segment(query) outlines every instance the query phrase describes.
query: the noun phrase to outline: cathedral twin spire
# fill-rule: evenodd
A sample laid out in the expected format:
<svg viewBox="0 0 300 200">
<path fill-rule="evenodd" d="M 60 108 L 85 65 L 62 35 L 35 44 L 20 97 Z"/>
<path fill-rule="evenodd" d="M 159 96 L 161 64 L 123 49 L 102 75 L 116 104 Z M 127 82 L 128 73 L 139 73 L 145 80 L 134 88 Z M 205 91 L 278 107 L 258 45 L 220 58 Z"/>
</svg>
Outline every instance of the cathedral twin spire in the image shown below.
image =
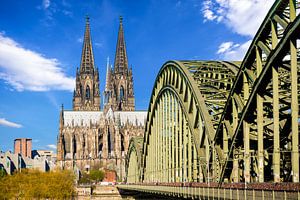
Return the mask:
<svg viewBox="0 0 300 200">
<path fill-rule="evenodd" d="M 94 60 L 92 46 L 91 38 L 90 29 L 89 17 L 87 15 L 86 19 L 86 23 L 84 37 L 84 41 L 82 51 L 81 61 L 80 70 L 81 73 L 92 73 L 94 70 Z"/>
<path fill-rule="evenodd" d="M 73 97 L 73 110 L 79 110 L 96 111 L 100 110 L 100 102 L 99 79 L 99 75 L 98 70 L 99 69 L 95 68 L 91 37 L 90 28 L 89 17 L 86 17 L 86 21 L 84 37 L 80 67 L 79 72 L 77 68 L 76 79 L 76 86 Z"/>
<path fill-rule="evenodd" d="M 119 28 L 116 51 L 114 65 L 114 70 L 109 65 L 109 60 L 107 66 L 106 81 L 104 94 L 105 98 L 104 105 L 104 112 L 111 108 L 114 110 L 134 110 L 134 101 L 133 84 L 132 69 L 128 70 L 128 62 L 125 43 L 123 27 L 123 20 L 120 16 L 120 21 Z M 86 21 L 80 68 L 76 74 L 76 87 L 74 91 L 73 102 L 73 110 L 86 110 L 95 111 L 100 110 L 99 76 L 97 67 L 95 67 L 92 46 L 89 17 L 87 17 Z"/>
<path fill-rule="evenodd" d="M 119 27 L 118 38 L 117 42 L 115 58 L 114 67 L 115 73 L 123 73 L 127 72 L 128 67 L 128 63 L 126 51 L 125 41 L 124 37 L 123 24 L 123 19 L 124 18 L 120 17 L 120 22 Z"/>
<path fill-rule="evenodd" d="M 111 108 L 116 111 L 133 111 L 135 108 L 134 96 L 133 87 L 133 83 L 132 70 L 128 68 L 128 62 L 125 42 L 123 26 L 123 19 L 124 18 L 120 17 L 119 29 L 114 63 L 114 67 L 112 70 L 109 66 L 109 61 L 107 67 L 107 71 L 106 84 L 104 94 L 105 99 L 104 106 L 104 112 Z"/>
</svg>

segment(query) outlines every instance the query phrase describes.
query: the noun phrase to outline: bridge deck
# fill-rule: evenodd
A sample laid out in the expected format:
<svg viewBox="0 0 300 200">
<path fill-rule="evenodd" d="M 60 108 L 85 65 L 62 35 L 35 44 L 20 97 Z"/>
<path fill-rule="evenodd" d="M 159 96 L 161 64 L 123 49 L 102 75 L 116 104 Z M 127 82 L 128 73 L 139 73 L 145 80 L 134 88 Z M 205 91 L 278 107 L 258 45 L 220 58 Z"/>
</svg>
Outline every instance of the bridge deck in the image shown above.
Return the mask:
<svg viewBox="0 0 300 200">
<path fill-rule="evenodd" d="M 226 188 L 204 187 L 199 187 L 177 186 L 173 186 L 151 185 L 134 185 L 132 184 L 128 185 L 117 185 L 118 188 L 124 190 L 138 191 L 139 192 L 148 193 L 158 195 L 163 195 L 173 197 L 189 198 L 198 199 L 254 199 L 252 200 L 259 199 L 263 199 L 267 200 L 272 199 L 280 199 L 285 200 L 289 199 L 300 200 L 300 194 L 299 190 L 295 191 L 289 190 L 291 191 L 283 190 L 285 191 L 279 190 L 263 190 L 244 188 L 243 189 L 239 188 Z"/>
</svg>

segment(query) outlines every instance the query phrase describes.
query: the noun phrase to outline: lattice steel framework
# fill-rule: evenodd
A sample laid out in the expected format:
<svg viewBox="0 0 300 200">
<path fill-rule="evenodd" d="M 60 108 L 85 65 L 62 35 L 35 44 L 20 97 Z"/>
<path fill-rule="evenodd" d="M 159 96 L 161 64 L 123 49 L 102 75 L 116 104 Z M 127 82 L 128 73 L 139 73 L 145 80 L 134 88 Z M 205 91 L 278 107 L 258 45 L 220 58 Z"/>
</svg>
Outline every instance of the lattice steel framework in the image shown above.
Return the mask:
<svg viewBox="0 0 300 200">
<path fill-rule="evenodd" d="M 297 47 L 297 42 L 299 38 L 300 23 L 299 8 L 299 1 L 289 0 L 275 2 L 261 26 L 254 39 L 242 63 L 235 82 L 231 91 L 219 124 L 216 133 L 216 144 L 220 144 L 225 151 L 228 151 L 222 165 L 221 180 L 228 180 L 236 182 L 244 181 L 249 182 L 259 181 L 258 182 L 272 181 L 276 182 L 285 181 L 299 182 L 299 104 L 298 100 L 299 92 L 299 69 Z M 222 144 L 223 139 L 228 137 L 228 141 Z"/>
<path fill-rule="evenodd" d="M 158 75 L 153 89 L 148 112 L 140 169 L 142 182 L 212 182 L 299 182 L 299 54 L 297 46 L 300 36 L 300 20 L 299 9 L 300 1 L 290 0 L 282 0 L 275 2 L 259 29 L 243 61 L 234 63 L 213 61 L 170 61 L 164 64 Z"/>
<path fill-rule="evenodd" d="M 128 150 L 127 157 L 125 165 L 126 175 L 126 181 L 129 183 L 136 183 L 140 182 L 141 158 L 142 151 L 143 137 L 141 136 L 137 136 L 130 139 Z"/>
<path fill-rule="evenodd" d="M 145 182 L 173 182 L 212 181 L 218 172 L 220 164 L 217 161 L 217 153 L 222 151 L 219 147 L 214 145 L 215 131 L 235 76 L 238 71 L 238 67 L 234 63 L 210 61 L 170 61 L 165 64 L 160 71 L 155 84 L 150 102 L 146 126 L 146 130 L 144 140 L 142 164 L 142 180 Z M 214 159 L 209 158 L 212 151 Z"/>
</svg>

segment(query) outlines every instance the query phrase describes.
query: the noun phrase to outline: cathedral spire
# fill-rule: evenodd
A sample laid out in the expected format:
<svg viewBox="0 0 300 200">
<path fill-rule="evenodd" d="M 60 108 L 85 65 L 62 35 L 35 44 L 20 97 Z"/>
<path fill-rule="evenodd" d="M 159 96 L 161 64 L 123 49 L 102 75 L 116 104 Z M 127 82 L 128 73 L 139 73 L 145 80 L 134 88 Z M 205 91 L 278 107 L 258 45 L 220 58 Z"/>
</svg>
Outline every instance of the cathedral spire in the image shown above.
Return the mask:
<svg viewBox="0 0 300 200">
<path fill-rule="evenodd" d="M 94 60 L 92 48 L 92 44 L 90 30 L 90 25 L 89 18 L 87 15 L 86 20 L 84 38 L 82 52 L 80 68 L 76 73 L 76 84 L 75 91 L 73 97 L 73 110 L 86 110 L 90 111 L 93 110 L 95 111 L 100 109 L 99 74 L 97 69 L 94 64 Z"/>
<path fill-rule="evenodd" d="M 107 61 L 106 78 L 105 91 L 109 91 L 111 87 L 110 88 L 111 80 L 111 70 L 109 64 L 110 66 L 109 62 L 109 58 L 108 56 Z"/>
<path fill-rule="evenodd" d="M 61 107 L 60 118 L 60 127 L 59 125 L 60 129 L 63 128 L 64 124 L 64 107 L 63 103 Z"/>
<path fill-rule="evenodd" d="M 80 72 L 83 73 L 93 73 L 94 69 L 94 59 L 93 55 L 91 38 L 90 29 L 90 25 L 89 18 L 90 17 L 86 16 L 86 21 L 84 37 L 82 52 L 80 68 Z"/>
<path fill-rule="evenodd" d="M 118 37 L 116 49 L 115 59 L 114 66 L 114 72 L 117 73 L 123 73 L 121 74 L 127 73 L 128 63 L 126 49 L 124 36 L 123 25 L 123 19 L 121 15 L 120 18 Z"/>
<path fill-rule="evenodd" d="M 133 111 L 135 108 L 135 102 L 133 88 L 133 83 L 132 70 L 128 70 L 128 63 L 126 50 L 124 34 L 123 25 L 123 19 L 124 18 L 120 17 L 119 27 L 114 65 L 114 69 L 110 68 L 108 62 L 107 66 L 106 85 L 104 93 L 105 97 L 104 106 L 104 112 L 107 112 L 111 107 L 115 111 Z"/>
</svg>

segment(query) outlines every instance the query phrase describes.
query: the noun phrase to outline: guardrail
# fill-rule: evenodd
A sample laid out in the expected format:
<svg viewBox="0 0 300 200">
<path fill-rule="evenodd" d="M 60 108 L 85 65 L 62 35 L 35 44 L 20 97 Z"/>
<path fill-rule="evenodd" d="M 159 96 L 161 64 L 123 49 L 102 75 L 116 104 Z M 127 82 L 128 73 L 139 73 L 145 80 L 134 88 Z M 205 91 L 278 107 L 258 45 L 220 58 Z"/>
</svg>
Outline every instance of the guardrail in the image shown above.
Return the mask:
<svg viewBox="0 0 300 200">
<path fill-rule="evenodd" d="M 293 200 L 300 200 L 300 191 L 290 191 L 268 190 L 244 189 L 222 188 L 198 187 L 189 187 L 181 186 L 183 187 L 174 186 L 170 186 L 138 185 L 129 185 L 123 184 L 125 185 L 117 185 L 118 189 L 135 191 L 147 193 L 157 195 L 161 195 L 173 197 L 189 198 L 208 199 L 233 199 L 237 200 L 244 199 L 253 199 L 251 200 L 260 199 L 272 199 Z"/>
</svg>

